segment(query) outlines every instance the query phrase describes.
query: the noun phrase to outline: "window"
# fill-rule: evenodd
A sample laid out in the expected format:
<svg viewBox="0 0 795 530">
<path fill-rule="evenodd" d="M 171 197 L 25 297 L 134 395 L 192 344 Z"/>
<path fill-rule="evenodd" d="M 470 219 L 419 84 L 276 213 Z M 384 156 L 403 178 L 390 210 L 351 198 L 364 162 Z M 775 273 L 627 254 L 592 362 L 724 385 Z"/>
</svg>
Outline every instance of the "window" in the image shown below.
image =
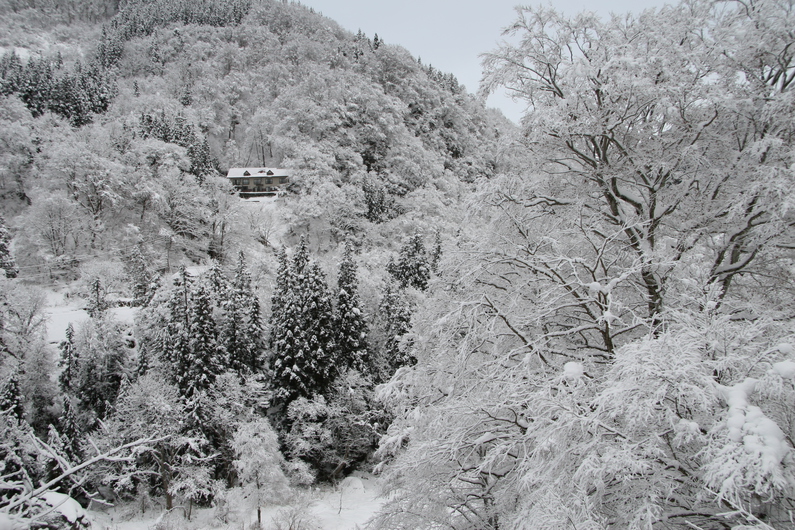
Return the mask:
<svg viewBox="0 0 795 530">
<path fill-rule="evenodd" d="M 267 174 L 268 176 L 272 176 L 274 175 L 273 171 L 269 170 L 268 170 Z"/>
<path fill-rule="evenodd" d="M 273 179 L 270 178 L 266 178 L 265 180 L 265 184 L 271 184 L 271 180 Z"/>
<path fill-rule="evenodd" d="M 244 171 L 243 176 L 250 176 L 250 175 L 249 171 L 245 170 L 247 171 Z"/>
<path fill-rule="evenodd" d="M 240 179 L 239 183 L 242 185 L 248 185 L 249 183 L 249 179 Z"/>
<path fill-rule="evenodd" d="M 280 177 L 280 183 L 286 183 L 288 179 L 286 178 L 288 177 Z"/>
</svg>

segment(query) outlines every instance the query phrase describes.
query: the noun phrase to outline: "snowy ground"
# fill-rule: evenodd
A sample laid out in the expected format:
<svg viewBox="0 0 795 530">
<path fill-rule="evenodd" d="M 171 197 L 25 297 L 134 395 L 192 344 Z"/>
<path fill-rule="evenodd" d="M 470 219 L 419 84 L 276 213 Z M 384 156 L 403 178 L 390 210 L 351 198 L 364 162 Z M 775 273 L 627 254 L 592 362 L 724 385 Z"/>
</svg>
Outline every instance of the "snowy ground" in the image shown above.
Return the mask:
<svg viewBox="0 0 795 530">
<path fill-rule="evenodd" d="M 80 323 L 88 319 L 88 315 L 84 309 L 85 301 L 78 298 L 66 299 L 62 293 L 47 290 L 47 307 L 45 311 L 47 315 L 47 341 L 52 344 L 56 344 L 65 339 L 65 330 L 70 322 L 75 328 Z M 110 309 L 115 318 L 123 322 L 132 323 L 137 308 L 125 307 L 119 307 Z"/>
<path fill-rule="evenodd" d="M 276 529 L 311 530 L 352 530 L 365 527 L 368 520 L 374 515 L 385 501 L 379 497 L 380 487 L 379 479 L 367 474 L 358 474 L 345 480 L 337 487 L 326 487 L 304 492 L 291 505 L 263 507 L 262 512 L 262 530 Z M 157 510 L 150 510 L 143 516 L 133 505 L 123 505 L 106 512 L 88 511 L 93 530 L 193 530 L 216 529 L 242 530 L 256 528 L 256 510 L 250 508 L 242 513 L 228 513 L 225 522 L 216 508 L 194 509 L 190 522 L 185 517 L 182 510 L 175 510 L 165 516 Z"/>
</svg>

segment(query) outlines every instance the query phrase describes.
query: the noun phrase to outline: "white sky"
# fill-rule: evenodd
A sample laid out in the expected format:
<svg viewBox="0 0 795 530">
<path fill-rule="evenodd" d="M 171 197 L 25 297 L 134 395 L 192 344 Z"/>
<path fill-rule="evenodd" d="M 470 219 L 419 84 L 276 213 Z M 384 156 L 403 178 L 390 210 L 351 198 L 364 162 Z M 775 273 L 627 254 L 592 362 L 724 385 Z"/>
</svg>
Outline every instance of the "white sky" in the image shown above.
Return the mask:
<svg viewBox="0 0 795 530">
<path fill-rule="evenodd" d="M 416 57 L 421 57 L 423 64 L 429 64 L 446 73 L 453 73 L 469 92 L 477 92 L 481 71 L 479 54 L 494 49 L 501 38 L 501 30 L 515 20 L 514 6 L 521 3 L 525 5 L 539 3 L 514 0 L 324 0 L 300 0 L 303 4 L 338 22 L 341 26 L 355 33 L 360 29 L 371 39 L 375 33 L 388 44 L 398 44 L 406 48 Z M 612 12 L 640 11 L 646 8 L 663 6 L 666 0 L 595 0 L 588 2 L 581 0 L 558 0 L 552 5 L 570 15 L 583 10 L 591 10 L 605 16 Z M 501 108 L 506 116 L 517 122 L 524 106 L 496 93 L 489 98 L 488 105 Z"/>
</svg>

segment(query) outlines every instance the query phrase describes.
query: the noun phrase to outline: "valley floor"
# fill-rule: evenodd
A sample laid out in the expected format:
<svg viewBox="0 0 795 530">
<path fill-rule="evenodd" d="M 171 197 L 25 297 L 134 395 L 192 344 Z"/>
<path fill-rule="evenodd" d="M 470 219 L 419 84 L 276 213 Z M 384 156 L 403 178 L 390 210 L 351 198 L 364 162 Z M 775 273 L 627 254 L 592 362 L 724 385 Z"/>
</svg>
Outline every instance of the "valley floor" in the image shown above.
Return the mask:
<svg viewBox="0 0 795 530">
<path fill-rule="evenodd" d="M 327 486 L 302 490 L 291 503 L 281 506 L 267 506 L 262 509 L 262 530 L 290 528 L 296 530 L 352 530 L 365 527 L 366 523 L 378 510 L 385 501 L 380 496 L 380 480 L 368 474 L 357 474 L 344 480 L 338 487 Z M 136 506 L 125 504 L 104 512 L 89 509 L 88 514 L 94 530 L 198 530 L 217 529 L 240 530 L 256 528 L 256 509 L 251 509 L 239 496 L 230 502 L 229 510 L 225 517 L 218 508 L 194 508 L 189 522 L 180 509 L 165 515 L 152 508 L 142 515 Z"/>
</svg>

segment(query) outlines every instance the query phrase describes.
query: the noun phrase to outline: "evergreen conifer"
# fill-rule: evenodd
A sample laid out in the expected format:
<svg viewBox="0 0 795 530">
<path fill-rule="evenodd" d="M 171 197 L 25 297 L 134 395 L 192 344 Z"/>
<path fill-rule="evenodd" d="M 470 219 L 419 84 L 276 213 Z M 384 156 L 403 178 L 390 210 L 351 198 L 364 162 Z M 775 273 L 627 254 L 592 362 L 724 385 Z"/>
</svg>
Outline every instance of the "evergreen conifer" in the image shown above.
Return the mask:
<svg viewBox="0 0 795 530">
<path fill-rule="evenodd" d="M 422 290 L 427 289 L 430 276 L 430 268 L 426 251 L 421 235 L 415 232 L 401 248 L 397 262 L 390 260 L 386 270 L 396 279 L 402 288 L 412 287 Z"/>
<path fill-rule="evenodd" d="M 382 374 L 382 379 L 387 380 L 399 368 L 413 363 L 414 359 L 400 348 L 401 337 L 410 330 L 411 312 L 399 289 L 390 282 L 386 287 L 383 298 L 379 306 L 379 315 L 385 337 L 386 337 L 382 353 L 383 362 L 381 368 L 386 370 L 387 374 Z"/>
<path fill-rule="evenodd" d="M 369 364 L 369 358 L 366 341 L 367 333 L 367 326 L 360 308 L 360 302 L 357 288 L 356 265 L 350 245 L 346 244 L 343 257 L 340 263 L 338 281 L 337 303 L 335 315 L 335 323 L 337 359 L 336 364 L 342 367 L 353 368 L 364 374 Z"/>
<path fill-rule="evenodd" d="M 18 275 L 19 271 L 10 249 L 12 237 L 5 223 L 4 217 L 0 216 L 0 269 L 4 270 L 6 278 L 14 278 Z"/>
<path fill-rule="evenodd" d="M 229 297 L 225 304 L 225 319 L 222 326 L 221 334 L 221 341 L 229 360 L 229 367 L 239 373 L 259 371 L 260 366 L 260 358 L 262 347 L 262 325 L 260 312 L 259 301 L 251 286 L 251 278 L 245 263 L 245 257 L 241 250 L 231 285 Z"/>
<path fill-rule="evenodd" d="M 4 414 L 8 414 L 20 421 L 24 420 L 25 413 L 20 386 L 18 369 L 15 369 L 0 391 L 0 413 Z"/>
<path fill-rule="evenodd" d="M 189 336 L 187 354 L 181 357 L 175 368 L 177 372 L 177 383 L 184 396 L 191 397 L 198 391 L 203 391 L 209 389 L 215 381 L 216 376 L 222 372 L 225 364 L 221 358 L 217 342 L 217 331 L 212 312 L 212 303 L 208 290 L 200 283 L 191 294 L 191 302 L 189 310 Z"/>
<path fill-rule="evenodd" d="M 132 285 L 133 305 L 137 307 L 141 307 L 147 305 L 151 300 L 157 290 L 161 286 L 159 280 L 156 274 L 151 268 L 144 255 L 140 244 L 134 246 L 131 250 L 129 255 L 125 261 L 125 269 Z"/>
<path fill-rule="evenodd" d="M 91 318 L 100 318 L 103 313 L 110 307 L 106 297 L 106 292 L 99 277 L 96 277 L 91 283 L 88 303 L 86 309 L 86 311 Z"/>
<path fill-rule="evenodd" d="M 219 261 L 212 259 L 210 267 L 206 274 L 206 285 L 212 299 L 218 307 L 222 307 L 229 298 L 231 289 L 230 282 L 223 270 Z"/>
<path fill-rule="evenodd" d="M 163 345 L 164 361 L 174 368 L 170 372 L 175 383 L 179 376 L 177 368 L 182 361 L 188 356 L 190 322 L 189 317 L 189 291 L 191 279 L 183 265 L 174 279 L 170 297 L 168 303 L 168 320 L 166 326 L 166 332 Z"/>
<path fill-rule="evenodd" d="M 283 270 L 286 259 L 280 258 L 280 272 L 285 274 L 283 279 L 277 279 L 271 322 L 271 336 L 270 341 L 272 353 L 271 363 L 276 401 L 285 405 L 297 397 L 325 392 L 337 370 L 332 364 L 335 352 L 333 311 L 330 294 L 324 275 L 316 263 L 310 262 L 306 241 L 303 237 L 287 271 Z"/>
<path fill-rule="evenodd" d="M 78 425 L 74 407 L 69 396 L 64 396 L 63 403 L 63 410 L 58 419 L 58 427 L 62 442 L 65 455 L 71 462 L 78 462 L 82 460 L 81 442 L 82 438 L 81 431 Z"/>
<path fill-rule="evenodd" d="M 84 410 L 93 411 L 99 419 L 105 418 L 112 410 L 122 384 L 127 376 L 128 349 L 119 323 L 110 318 L 104 316 L 100 318 L 95 318 L 86 322 L 80 332 L 80 340 L 76 342 L 76 352 L 79 352 L 79 373 L 77 383 L 73 382 L 72 386 L 80 400 L 80 405 Z"/>
<path fill-rule="evenodd" d="M 62 369 L 58 379 L 60 388 L 62 392 L 67 393 L 71 392 L 78 374 L 79 366 L 78 353 L 75 347 L 74 340 L 74 331 L 73 324 L 68 323 L 65 333 L 65 339 L 59 343 L 60 357 L 58 364 Z"/>
<path fill-rule="evenodd" d="M 434 237 L 434 241 L 433 246 L 430 252 L 429 259 L 429 264 L 430 268 L 434 273 L 438 273 L 439 264 L 441 260 L 442 252 L 441 233 L 440 230 L 436 230 Z"/>
</svg>

